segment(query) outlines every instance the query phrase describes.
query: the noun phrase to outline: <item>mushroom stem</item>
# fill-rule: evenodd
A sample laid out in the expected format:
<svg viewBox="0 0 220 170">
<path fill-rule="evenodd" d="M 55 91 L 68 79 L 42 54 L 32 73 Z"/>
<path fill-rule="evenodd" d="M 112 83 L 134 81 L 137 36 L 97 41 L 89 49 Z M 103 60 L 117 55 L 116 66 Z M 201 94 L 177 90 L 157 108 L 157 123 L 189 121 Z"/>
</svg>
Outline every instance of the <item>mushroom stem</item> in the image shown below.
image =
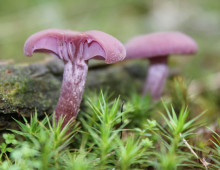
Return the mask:
<svg viewBox="0 0 220 170">
<path fill-rule="evenodd" d="M 143 95 L 145 95 L 149 92 L 155 102 L 157 100 L 160 98 L 160 97 L 164 87 L 168 73 L 167 58 L 169 57 L 162 57 L 158 58 L 154 58 L 150 59 L 150 63 L 148 71 L 148 75 L 147 76 L 145 85 L 143 93 Z"/>
<path fill-rule="evenodd" d="M 57 123 L 61 115 L 64 119 L 62 126 L 63 127 L 67 124 L 69 120 L 74 121 L 78 113 L 80 104 L 81 102 L 84 89 L 85 85 L 86 78 L 88 70 L 88 62 L 82 59 L 77 58 L 74 62 L 69 61 L 65 64 L 64 69 L 63 80 L 61 89 L 61 93 L 56 107 L 55 110 L 55 118 Z"/>
</svg>

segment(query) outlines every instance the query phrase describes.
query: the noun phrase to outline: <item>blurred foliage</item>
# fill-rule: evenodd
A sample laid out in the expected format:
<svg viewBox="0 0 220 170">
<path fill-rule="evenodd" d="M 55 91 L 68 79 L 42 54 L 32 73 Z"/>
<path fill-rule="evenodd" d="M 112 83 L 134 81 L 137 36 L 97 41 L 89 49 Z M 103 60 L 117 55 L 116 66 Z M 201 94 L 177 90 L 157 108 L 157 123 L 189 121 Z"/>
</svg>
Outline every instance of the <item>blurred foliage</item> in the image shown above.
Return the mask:
<svg viewBox="0 0 220 170">
<path fill-rule="evenodd" d="M 209 65 L 215 64 L 216 53 L 220 51 L 218 39 L 220 24 L 219 18 L 220 12 L 220 6 L 218 0 L 206 1 L 196 0 L 192 1 L 170 0 L 163 1 L 159 0 L 97 0 L 93 1 L 85 0 L 23 0 L 16 1 L 12 0 L 1 0 L 0 5 L 0 59 L 4 60 L 8 59 L 12 59 L 17 63 L 39 61 L 46 55 L 40 55 L 36 56 L 31 60 L 25 57 L 23 53 L 23 45 L 28 36 L 40 30 L 51 28 L 59 28 L 83 31 L 94 29 L 103 31 L 113 35 L 123 42 L 125 42 L 133 36 L 146 33 L 157 31 L 178 30 L 190 35 L 199 43 L 200 51 L 198 55 L 192 59 L 183 60 L 188 63 L 184 68 L 187 73 L 191 73 L 190 78 L 199 76 L 200 74 L 191 69 L 197 69 L 203 72 L 211 72 Z M 198 68 L 202 65 L 205 69 Z M 207 61 L 207 57 L 210 59 Z"/>
</svg>

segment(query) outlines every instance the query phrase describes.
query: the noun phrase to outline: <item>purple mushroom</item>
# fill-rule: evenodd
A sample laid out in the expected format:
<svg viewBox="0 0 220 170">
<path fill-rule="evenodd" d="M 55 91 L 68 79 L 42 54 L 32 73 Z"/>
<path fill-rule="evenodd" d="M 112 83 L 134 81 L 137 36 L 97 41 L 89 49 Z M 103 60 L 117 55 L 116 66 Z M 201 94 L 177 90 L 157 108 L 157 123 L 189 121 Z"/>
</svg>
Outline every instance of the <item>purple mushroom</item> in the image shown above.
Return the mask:
<svg viewBox="0 0 220 170">
<path fill-rule="evenodd" d="M 57 104 L 55 110 L 55 118 L 57 122 L 60 117 L 65 117 L 64 119 L 63 126 L 65 126 L 69 120 L 74 120 L 78 113 L 80 104 L 82 99 L 82 95 L 84 90 L 86 78 L 88 70 L 88 60 L 93 59 L 105 60 L 106 64 L 110 64 L 118 62 L 125 58 L 126 52 L 124 46 L 117 39 L 110 35 L 100 31 L 88 31 L 83 33 L 69 30 L 49 29 L 36 33 L 29 37 L 25 43 L 24 48 L 24 53 L 28 56 L 32 56 L 34 52 L 46 52 L 56 56 L 64 62 L 64 69 L 63 80 L 61 89 L 61 93 Z"/>
<path fill-rule="evenodd" d="M 148 58 L 150 60 L 150 64 L 146 81 L 144 88 L 143 95 L 149 92 L 153 99 L 153 100 L 157 100 L 160 98 L 168 73 L 168 59 L 169 55 L 174 54 L 181 54 L 186 55 L 195 54 L 197 51 L 197 45 L 195 41 L 191 38 L 183 33 L 177 32 L 160 32 L 158 33 L 153 33 L 151 34 L 138 36 L 130 40 L 126 45 L 126 52 L 127 54 L 126 59 Z"/>
</svg>

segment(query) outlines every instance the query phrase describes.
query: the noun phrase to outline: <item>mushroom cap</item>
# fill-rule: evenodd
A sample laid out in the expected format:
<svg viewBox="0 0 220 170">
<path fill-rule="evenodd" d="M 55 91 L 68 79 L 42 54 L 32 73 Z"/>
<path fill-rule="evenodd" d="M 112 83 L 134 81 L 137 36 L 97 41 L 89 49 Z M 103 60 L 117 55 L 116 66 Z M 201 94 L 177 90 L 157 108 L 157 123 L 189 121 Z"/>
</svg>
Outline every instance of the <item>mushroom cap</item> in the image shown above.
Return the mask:
<svg viewBox="0 0 220 170">
<path fill-rule="evenodd" d="M 101 60 L 105 60 L 106 64 L 111 64 L 120 61 L 124 59 L 126 55 L 126 51 L 122 43 L 118 40 L 112 36 L 103 32 L 94 30 L 83 33 L 75 31 L 68 30 L 54 29 L 47 29 L 49 30 L 44 30 L 34 34 L 27 39 L 24 46 L 24 53 L 28 56 L 32 56 L 34 52 L 45 52 L 50 53 L 61 59 L 68 61 L 69 60 L 73 60 L 78 53 L 82 54 L 83 59 L 86 60 L 93 58 Z"/>
<path fill-rule="evenodd" d="M 190 37 L 182 33 L 178 32 L 158 32 L 160 33 L 155 33 L 138 36 L 132 39 L 125 45 L 127 54 L 126 59 L 143 58 L 152 58 L 164 56 L 166 57 L 172 54 L 179 54 L 188 55 L 193 54 L 197 52 L 197 43 Z"/>
</svg>

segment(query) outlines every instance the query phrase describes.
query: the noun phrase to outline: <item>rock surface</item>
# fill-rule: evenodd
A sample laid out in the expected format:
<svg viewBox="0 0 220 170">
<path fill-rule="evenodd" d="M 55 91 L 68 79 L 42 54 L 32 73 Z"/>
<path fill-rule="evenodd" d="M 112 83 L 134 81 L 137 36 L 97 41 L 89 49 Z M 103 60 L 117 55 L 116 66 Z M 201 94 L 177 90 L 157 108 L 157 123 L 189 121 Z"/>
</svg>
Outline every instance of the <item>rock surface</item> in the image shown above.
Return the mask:
<svg viewBox="0 0 220 170">
<path fill-rule="evenodd" d="M 4 131 L 6 129 L 14 128 L 14 122 L 13 118 L 20 119 L 22 114 L 23 115 L 28 118 L 36 109 L 40 117 L 47 113 L 52 113 L 59 97 L 59 91 L 61 86 L 63 70 L 63 64 L 57 60 L 53 60 L 42 64 L 34 64 L 27 66 L 0 65 L 0 131 Z M 135 63 L 129 62 L 108 66 L 104 64 L 92 64 L 89 69 L 84 96 L 85 96 L 87 90 L 96 89 L 107 89 L 117 95 L 125 95 L 129 93 L 132 88 L 136 88 L 141 89 L 145 79 L 147 67 L 147 61 Z"/>
</svg>

